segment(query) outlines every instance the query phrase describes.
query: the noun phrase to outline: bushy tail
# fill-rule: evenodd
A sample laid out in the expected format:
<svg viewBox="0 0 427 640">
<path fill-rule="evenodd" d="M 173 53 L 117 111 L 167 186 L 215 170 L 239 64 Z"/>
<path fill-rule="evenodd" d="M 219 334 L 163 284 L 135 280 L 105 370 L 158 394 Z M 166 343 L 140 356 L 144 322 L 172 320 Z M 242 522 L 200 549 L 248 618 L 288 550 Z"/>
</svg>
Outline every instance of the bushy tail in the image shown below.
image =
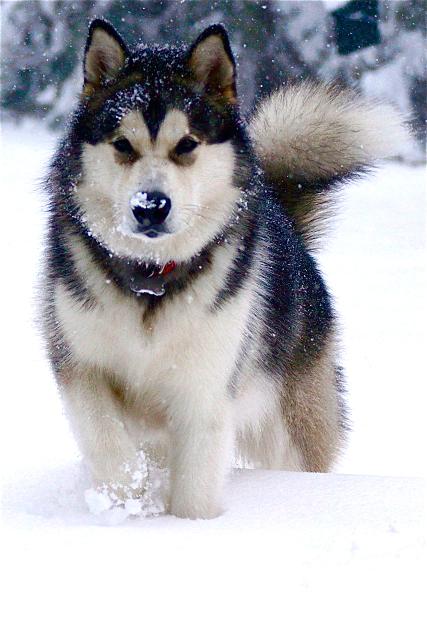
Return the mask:
<svg viewBox="0 0 427 640">
<path fill-rule="evenodd" d="M 250 122 L 250 133 L 257 154 L 269 179 L 275 186 L 296 228 L 309 248 L 315 248 L 331 213 L 330 200 L 334 187 L 363 172 L 379 159 L 396 155 L 408 144 L 409 133 L 402 117 L 392 106 L 367 99 L 350 90 L 311 81 L 305 81 L 298 84 L 292 84 L 273 93 L 260 104 Z"/>
</svg>

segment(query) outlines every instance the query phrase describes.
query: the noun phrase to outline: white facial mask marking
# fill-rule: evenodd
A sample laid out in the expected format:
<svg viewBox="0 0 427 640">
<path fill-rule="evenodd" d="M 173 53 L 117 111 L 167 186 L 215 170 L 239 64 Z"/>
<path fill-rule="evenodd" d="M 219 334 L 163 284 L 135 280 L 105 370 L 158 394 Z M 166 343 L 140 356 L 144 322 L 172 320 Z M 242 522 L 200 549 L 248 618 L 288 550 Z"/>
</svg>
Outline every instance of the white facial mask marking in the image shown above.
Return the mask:
<svg viewBox="0 0 427 640">
<path fill-rule="evenodd" d="M 194 151 L 196 161 L 188 166 L 179 166 L 169 156 L 181 138 L 189 132 L 188 118 L 185 114 L 174 109 L 167 113 L 154 144 L 150 140 L 148 129 L 140 112 L 128 113 L 123 119 L 118 133 L 126 137 L 141 157 L 131 164 L 117 162 L 117 153 L 108 142 L 83 146 L 83 182 L 77 187 L 76 196 L 84 213 L 83 218 L 91 233 L 114 254 L 119 256 L 151 260 L 162 263 L 172 260 L 187 260 L 197 253 L 217 234 L 232 212 L 233 207 L 239 196 L 239 191 L 232 183 L 235 160 L 234 151 L 231 143 L 207 145 L 203 143 Z M 132 212 L 133 207 L 138 206 L 150 210 L 154 204 L 147 194 L 154 191 L 163 193 L 171 199 L 171 210 L 167 219 L 168 233 L 151 239 L 138 231 L 138 224 Z M 166 200 L 162 199 L 159 204 L 159 208 L 166 206 Z"/>
</svg>

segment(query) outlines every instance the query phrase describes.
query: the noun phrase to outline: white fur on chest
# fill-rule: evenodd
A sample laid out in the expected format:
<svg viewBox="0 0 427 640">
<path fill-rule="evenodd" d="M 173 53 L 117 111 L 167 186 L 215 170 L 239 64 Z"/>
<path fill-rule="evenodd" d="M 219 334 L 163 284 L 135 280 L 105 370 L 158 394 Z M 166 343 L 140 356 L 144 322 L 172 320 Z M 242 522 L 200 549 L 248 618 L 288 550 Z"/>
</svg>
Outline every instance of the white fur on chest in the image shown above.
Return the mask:
<svg viewBox="0 0 427 640">
<path fill-rule="evenodd" d="M 88 280 L 98 302 L 94 308 L 86 309 L 72 297 L 61 283 L 56 285 L 55 304 L 62 331 L 74 357 L 84 365 L 112 373 L 137 392 L 164 387 L 171 384 L 174 388 L 190 386 L 194 388 L 208 385 L 225 386 L 233 370 L 251 306 L 252 294 L 250 289 L 244 289 L 222 310 L 212 311 L 211 306 L 219 285 L 223 281 L 230 255 L 220 254 L 209 273 L 201 274 L 193 284 L 170 300 L 165 299 L 160 309 L 143 321 L 144 307 L 138 300 L 125 296 L 116 289 L 115 285 L 102 279 L 98 268 L 94 266 Z"/>
</svg>

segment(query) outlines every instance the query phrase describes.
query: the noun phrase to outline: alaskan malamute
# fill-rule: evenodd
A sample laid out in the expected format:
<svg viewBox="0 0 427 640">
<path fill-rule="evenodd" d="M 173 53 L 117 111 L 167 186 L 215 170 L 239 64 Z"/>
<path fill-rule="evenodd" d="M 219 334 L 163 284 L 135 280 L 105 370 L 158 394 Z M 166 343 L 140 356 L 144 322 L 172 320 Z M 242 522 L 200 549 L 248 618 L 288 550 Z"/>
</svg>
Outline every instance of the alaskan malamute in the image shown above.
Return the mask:
<svg viewBox="0 0 427 640">
<path fill-rule="evenodd" d="M 225 29 L 217 24 L 206 29 L 191 46 L 129 48 L 110 24 L 98 19 L 91 24 L 84 55 L 84 88 L 69 128 L 53 160 L 47 182 L 50 204 L 43 318 L 49 355 L 72 427 L 97 487 L 110 488 L 125 501 L 143 495 L 145 481 L 135 482 L 141 449 L 170 470 L 169 511 L 179 517 L 210 518 L 221 513 L 221 496 L 228 469 L 237 457 L 263 468 L 323 472 L 330 469 L 346 440 L 345 408 L 342 396 L 342 373 L 337 363 L 335 317 L 330 297 L 312 254 L 328 212 L 328 202 L 335 187 L 398 146 L 406 132 L 397 113 L 390 107 L 368 102 L 349 90 L 313 82 L 287 85 L 260 103 L 246 127 L 239 114 L 235 63 Z"/>
</svg>

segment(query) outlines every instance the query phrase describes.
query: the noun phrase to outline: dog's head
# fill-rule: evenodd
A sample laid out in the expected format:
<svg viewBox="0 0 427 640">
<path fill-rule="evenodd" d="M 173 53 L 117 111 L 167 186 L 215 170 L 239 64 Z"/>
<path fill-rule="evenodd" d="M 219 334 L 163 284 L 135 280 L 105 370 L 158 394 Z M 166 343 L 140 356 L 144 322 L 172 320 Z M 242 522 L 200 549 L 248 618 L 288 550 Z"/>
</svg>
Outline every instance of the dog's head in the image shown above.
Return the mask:
<svg viewBox="0 0 427 640">
<path fill-rule="evenodd" d="M 131 52 L 113 27 L 104 21 L 95 20 L 90 27 L 84 58 L 84 86 L 81 104 L 75 119 L 71 137 L 78 142 L 81 174 L 75 186 L 75 195 L 84 225 L 97 240 L 117 256 L 162 262 L 188 260 L 219 235 L 234 215 L 233 208 L 247 173 L 247 141 L 237 108 L 234 59 L 226 32 L 222 26 L 214 25 L 203 32 L 191 47 L 146 48 L 141 45 Z"/>
</svg>

